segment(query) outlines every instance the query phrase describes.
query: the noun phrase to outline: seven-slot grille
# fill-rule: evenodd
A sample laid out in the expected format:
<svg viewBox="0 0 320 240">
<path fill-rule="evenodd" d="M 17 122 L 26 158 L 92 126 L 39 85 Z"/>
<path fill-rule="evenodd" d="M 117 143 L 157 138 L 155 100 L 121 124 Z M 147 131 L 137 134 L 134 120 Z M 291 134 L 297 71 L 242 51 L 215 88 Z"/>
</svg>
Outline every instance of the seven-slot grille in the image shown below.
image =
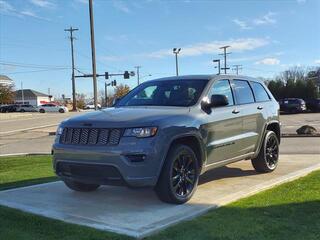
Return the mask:
<svg viewBox="0 0 320 240">
<path fill-rule="evenodd" d="M 119 143 L 121 136 L 122 132 L 121 129 L 113 129 L 93 128 L 64 128 L 62 134 L 60 138 L 60 143 L 64 144 L 83 145 L 116 145 Z"/>
</svg>

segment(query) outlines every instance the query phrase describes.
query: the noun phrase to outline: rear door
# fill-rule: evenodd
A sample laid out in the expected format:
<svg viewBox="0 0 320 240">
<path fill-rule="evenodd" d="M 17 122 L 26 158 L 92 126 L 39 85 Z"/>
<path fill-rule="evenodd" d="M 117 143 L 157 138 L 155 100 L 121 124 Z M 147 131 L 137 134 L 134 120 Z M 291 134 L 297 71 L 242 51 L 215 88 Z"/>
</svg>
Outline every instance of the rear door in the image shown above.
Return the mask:
<svg viewBox="0 0 320 240">
<path fill-rule="evenodd" d="M 252 87 L 249 81 L 242 79 L 234 79 L 232 82 L 232 86 L 235 93 L 236 101 L 238 109 L 241 113 L 242 119 L 242 128 L 241 141 L 240 139 L 241 145 L 240 155 L 254 152 L 257 146 L 259 138 L 261 135 L 263 127 L 265 115 L 265 108 L 264 103 L 256 102 Z M 256 89 L 260 87 L 255 85 Z"/>
<path fill-rule="evenodd" d="M 242 145 L 238 141 L 239 137 L 242 133 L 242 121 L 241 117 L 238 113 L 235 104 L 234 98 L 231 87 L 229 79 L 223 79 L 214 82 L 209 91 L 208 96 L 210 99 L 212 94 L 219 94 L 224 95 L 228 98 L 229 104 L 228 106 L 212 108 L 211 112 L 207 116 L 207 124 L 203 127 L 205 127 L 208 134 L 207 141 L 207 149 L 208 165 L 213 164 L 217 162 L 233 158 L 239 155 L 239 151 L 242 149 Z"/>
</svg>

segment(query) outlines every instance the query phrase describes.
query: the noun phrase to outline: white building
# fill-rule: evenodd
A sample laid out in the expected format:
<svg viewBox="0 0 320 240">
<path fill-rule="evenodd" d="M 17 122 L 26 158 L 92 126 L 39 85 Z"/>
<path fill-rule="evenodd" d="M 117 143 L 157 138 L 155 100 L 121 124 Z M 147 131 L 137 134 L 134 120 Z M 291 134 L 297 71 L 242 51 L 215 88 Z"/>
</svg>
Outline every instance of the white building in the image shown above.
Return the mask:
<svg viewBox="0 0 320 240">
<path fill-rule="evenodd" d="M 34 106 L 38 106 L 52 101 L 54 100 L 53 97 L 49 98 L 49 95 L 38 92 L 34 90 L 28 89 L 22 89 L 24 90 L 19 90 L 15 91 L 15 103 L 18 104 L 29 104 Z"/>
<path fill-rule="evenodd" d="M 0 87 L 1 85 L 4 86 L 11 86 L 9 85 L 13 86 L 14 85 L 14 81 L 7 76 L 5 75 L 0 75 Z"/>
</svg>

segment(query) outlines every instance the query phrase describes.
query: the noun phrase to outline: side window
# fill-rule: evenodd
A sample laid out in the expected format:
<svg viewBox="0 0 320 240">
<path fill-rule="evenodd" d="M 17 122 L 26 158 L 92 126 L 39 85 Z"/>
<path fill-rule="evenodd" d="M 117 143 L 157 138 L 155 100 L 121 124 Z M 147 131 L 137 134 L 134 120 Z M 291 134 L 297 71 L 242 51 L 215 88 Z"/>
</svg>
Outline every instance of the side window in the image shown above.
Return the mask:
<svg viewBox="0 0 320 240">
<path fill-rule="evenodd" d="M 262 85 L 263 84 L 261 84 L 257 82 L 251 82 L 252 89 L 254 93 L 255 98 L 257 102 L 267 101 L 270 100 L 269 96 L 265 89 Z"/>
<path fill-rule="evenodd" d="M 233 86 L 235 91 L 235 95 L 237 100 L 237 104 L 244 104 L 253 103 L 254 101 L 254 97 L 252 91 L 248 82 L 244 80 L 233 80 Z"/>
<path fill-rule="evenodd" d="M 213 84 L 211 89 L 210 90 L 209 94 L 209 98 L 214 94 L 224 95 L 227 97 L 229 104 L 227 105 L 234 105 L 234 101 L 230 84 L 229 85 L 229 80 L 219 80 Z"/>
</svg>

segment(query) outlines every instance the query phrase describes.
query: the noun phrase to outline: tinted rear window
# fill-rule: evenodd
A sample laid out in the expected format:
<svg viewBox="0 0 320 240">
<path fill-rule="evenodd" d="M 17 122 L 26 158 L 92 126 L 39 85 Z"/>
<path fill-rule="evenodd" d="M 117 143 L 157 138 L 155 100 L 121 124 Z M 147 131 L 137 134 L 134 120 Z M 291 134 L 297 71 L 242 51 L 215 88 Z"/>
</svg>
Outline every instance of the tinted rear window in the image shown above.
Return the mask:
<svg viewBox="0 0 320 240">
<path fill-rule="evenodd" d="M 238 104 L 242 104 L 253 103 L 254 101 L 254 97 L 250 86 L 248 82 L 244 80 L 234 80 L 233 82 L 233 86 L 234 88 L 237 101 Z"/>
<path fill-rule="evenodd" d="M 263 84 L 261 84 L 257 82 L 251 82 L 252 89 L 256 100 L 258 102 L 266 101 L 270 100 L 269 96 L 265 89 L 262 85 Z"/>
</svg>

